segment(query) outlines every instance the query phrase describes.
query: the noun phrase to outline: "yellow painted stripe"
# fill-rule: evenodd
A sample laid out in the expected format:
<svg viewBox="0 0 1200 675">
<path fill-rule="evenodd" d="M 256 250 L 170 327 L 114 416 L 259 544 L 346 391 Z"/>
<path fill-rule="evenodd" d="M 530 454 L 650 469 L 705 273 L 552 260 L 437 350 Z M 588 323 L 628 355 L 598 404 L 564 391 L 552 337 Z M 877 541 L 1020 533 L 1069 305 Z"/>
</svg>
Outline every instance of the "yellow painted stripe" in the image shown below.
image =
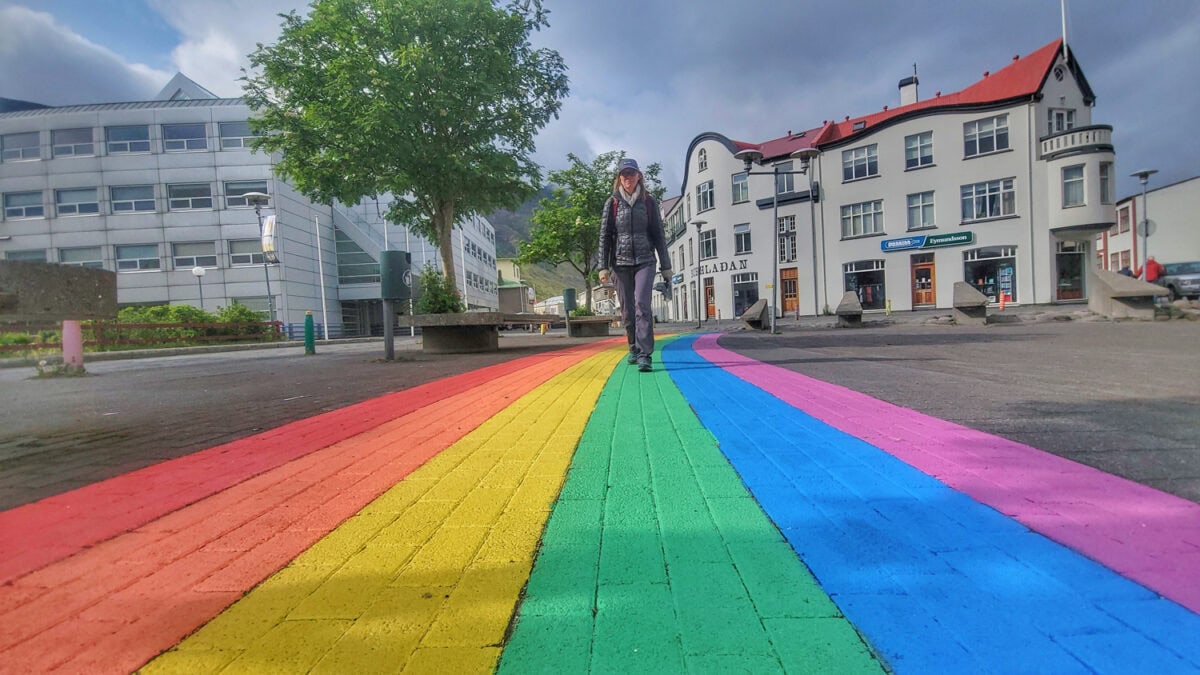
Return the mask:
<svg viewBox="0 0 1200 675">
<path fill-rule="evenodd" d="M 552 503 L 560 491 L 575 448 L 605 382 L 626 349 L 622 347 L 600 353 L 572 367 L 522 397 L 421 467 L 177 646 L 146 665 L 144 673 L 265 672 L 493 672 L 506 630 L 527 577 Z"/>
</svg>

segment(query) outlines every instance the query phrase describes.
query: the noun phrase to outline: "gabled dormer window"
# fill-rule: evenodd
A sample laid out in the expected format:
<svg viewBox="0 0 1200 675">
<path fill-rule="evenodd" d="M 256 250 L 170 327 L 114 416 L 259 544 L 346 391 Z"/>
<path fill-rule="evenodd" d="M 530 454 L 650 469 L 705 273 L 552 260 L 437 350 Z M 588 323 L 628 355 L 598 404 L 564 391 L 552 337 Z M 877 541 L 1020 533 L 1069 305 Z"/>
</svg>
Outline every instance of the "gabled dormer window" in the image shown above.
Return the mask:
<svg viewBox="0 0 1200 675">
<path fill-rule="evenodd" d="M 1048 130 L 1049 134 L 1054 134 L 1073 129 L 1075 126 L 1075 109 L 1061 109 L 1051 108 L 1048 112 Z"/>
</svg>

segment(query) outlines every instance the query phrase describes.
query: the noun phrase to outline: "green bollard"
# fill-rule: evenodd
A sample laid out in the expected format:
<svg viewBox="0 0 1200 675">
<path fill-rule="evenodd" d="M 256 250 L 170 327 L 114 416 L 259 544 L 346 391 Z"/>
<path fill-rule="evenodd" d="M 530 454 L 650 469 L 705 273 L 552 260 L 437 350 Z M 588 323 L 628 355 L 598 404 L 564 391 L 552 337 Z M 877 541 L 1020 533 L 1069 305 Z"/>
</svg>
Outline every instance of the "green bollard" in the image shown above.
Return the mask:
<svg viewBox="0 0 1200 675">
<path fill-rule="evenodd" d="M 305 355 L 315 355 L 314 321 L 312 311 L 307 311 L 305 318 L 304 338 L 305 350 Z"/>
</svg>

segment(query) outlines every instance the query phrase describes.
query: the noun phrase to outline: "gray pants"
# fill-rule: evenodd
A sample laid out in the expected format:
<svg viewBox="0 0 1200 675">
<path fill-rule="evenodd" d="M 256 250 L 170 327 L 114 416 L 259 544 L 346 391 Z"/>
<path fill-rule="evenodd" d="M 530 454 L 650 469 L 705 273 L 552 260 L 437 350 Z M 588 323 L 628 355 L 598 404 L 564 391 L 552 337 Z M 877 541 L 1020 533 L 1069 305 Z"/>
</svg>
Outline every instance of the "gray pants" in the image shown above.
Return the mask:
<svg viewBox="0 0 1200 675">
<path fill-rule="evenodd" d="M 614 270 L 615 286 L 621 307 L 622 319 L 631 351 L 635 351 L 639 357 L 651 357 L 654 347 L 654 328 L 651 301 L 656 265 L 652 262 L 638 266 L 616 266 Z"/>
</svg>

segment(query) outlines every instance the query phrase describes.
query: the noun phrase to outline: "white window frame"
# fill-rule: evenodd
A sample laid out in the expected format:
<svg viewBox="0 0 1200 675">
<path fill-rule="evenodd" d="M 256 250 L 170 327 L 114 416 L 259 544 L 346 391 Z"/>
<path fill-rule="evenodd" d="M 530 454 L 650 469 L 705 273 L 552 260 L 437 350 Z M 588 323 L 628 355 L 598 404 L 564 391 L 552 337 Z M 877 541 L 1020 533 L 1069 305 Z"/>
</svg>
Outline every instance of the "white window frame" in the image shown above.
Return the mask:
<svg viewBox="0 0 1200 675">
<path fill-rule="evenodd" d="M 220 140 L 220 147 L 223 150 L 240 149 L 245 149 L 250 147 L 248 142 L 257 136 L 250 130 L 248 121 L 227 121 L 225 122 L 218 122 L 218 132 Z M 227 134 L 226 130 L 234 125 L 245 125 L 248 135 L 241 135 Z M 231 131 L 240 131 L 240 129 L 231 129 Z"/>
<path fill-rule="evenodd" d="M 244 194 L 251 192 L 258 192 L 269 194 L 268 189 L 268 182 L 264 180 L 256 181 L 228 181 L 224 183 L 226 207 L 231 209 L 236 208 L 253 208 L 253 204 L 249 203 Z"/>
<path fill-rule="evenodd" d="M 56 190 L 55 195 L 56 212 L 58 216 L 86 216 L 99 214 L 99 208 L 98 189 L 94 188 L 68 188 Z M 91 200 L 85 201 L 64 201 L 64 197 L 68 196 L 68 193 L 81 193 L 91 190 Z"/>
<path fill-rule="evenodd" d="M 1016 215 L 1015 178 L 1006 178 L 965 185 L 961 186 L 961 197 L 963 222 L 981 221 L 1007 217 Z M 967 204 L 969 200 L 971 205 L 970 214 L 968 217 Z M 992 206 L 998 206 L 998 213 L 992 213 Z M 985 215 L 979 215 L 981 204 L 984 209 Z"/>
<path fill-rule="evenodd" d="M 5 219 L 12 220 L 41 218 L 45 218 L 45 213 L 44 194 L 40 191 L 25 191 L 23 192 L 4 193 L 3 198 L 4 213 Z M 28 195 L 36 195 L 37 199 L 36 204 L 18 205 L 10 205 L 11 198 Z M 31 211 L 37 211 L 33 214 Z"/>
<path fill-rule="evenodd" d="M 698 172 L 703 172 L 707 170 L 708 166 L 707 154 L 706 149 L 702 148 L 698 152 Z"/>
<path fill-rule="evenodd" d="M 843 239 L 871 236 L 885 233 L 882 200 L 878 199 L 841 206 L 841 231 Z"/>
<path fill-rule="evenodd" d="M 749 201 L 749 193 L 748 174 L 745 172 L 740 172 L 732 175 L 731 180 L 731 203 L 734 204 L 744 203 Z"/>
<path fill-rule="evenodd" d="M 701 232 L 699 236 L 700 254 L 700 259 L 705 260 L 717 257 L 717 241 L 715 229 L 710 229 Z"/>
<path fill-rule="evenodd" d="M 793 168 L 793 162 L 787 161 L 777 164 L 773 170 L 775 172 L 775 186 L 776 194 L 789 194 L 795 192 Z"/>
<path fill-rule="evenodd" d="M 1075 128 L 1076 117 L 1076 113 L 1075 109 L 1051 108 L 1048 111 L 1048 134 L 1054 134 L 1064 132 Z"/>
<path fill-rule="evenodd" d="M 86 247 L 81 247 L 59 248 L 59 263 L 64 265 L 96 269 L 103 269 L 103 246 L 90 246 Z M 67 258 L 77 258 L 72 261 Z"/>
<path fill-rule="evenodd" d="M 993 116 L 964 123 L 964 158 L 982 156 L 1005 151 L 1009 149 L 1009 141 L 1008 114 Z M 980 150 L 984 144 L 991 146 L 986 150 Z"/>
<path fill-rule="evenodd" d="M 10 261 L 48 262 L 46 249 L 26 249 L 24 250 L 9 250 L 4 253 L 4 259 Z"/>
<path fill-rule="evenodd" d="M 714 199 L 714 185 L 712 179 L 703 183 L 697 184 L 697 213 L 701 213 L 715 208 Z"/>
<path fill-rule="evenodd" d="M 168 211 L 212 210 L 213 204 L 211 184 L 206 183 L 167 184 Z M 208 190 L 208 195 L 186 196 L 175 196 L 175 191 L 204 186 Z M 207 204 L 203 203 L 207 200 Z"/>
<path fill-rule="evenodd" d="M 196 267 L 213 268 L 217 267 L 217 258 L 215 241 L 202 241 L 200 242 L 184 242 L 172 243 L 173 268 L 177 270 L 188 270 Z"/>
<path fill-rule="evenodd" d="M 1100 203 L 1105 205 L 1112 204 L 1114 191 L 1113 184 L 1113 162 L 1100 162 L 1099 169 Z"/>
<path fill-rule="evenodd" d="M 34 131 L 6 134 L 0 136 L 0 161 L 7 162 L 30 161 L 36 161 L 41 159 L 40 132 Z M 34 145 L 21 145 L 10 148 L 10 139 L 20 137 L 33 137 Z"/>
<path fill-rule="evenodd" d="M 1085 165 L 1080 164 L 1061 168 L 1062 192 L 1062 208 L 1068 208 L 1084 206 L 1086 202 Z"/>
<path fill-rule="evenodd" d="M 151 145 L 149 125 L 119 125 L 105 128 L 105 134 L 107 153 L 111 155 L 118 154 L 142 154 L 151 152 Z M 113 140 L 114 132 L 135 129 L 143 131 L 144 138 L 133 138 L 121 140 Z"/>
<path fill-rule="evenodd" d="M 928 191 L 917 193 L 907 194 L 907 228 L 910 231 L 935 228 L 934 191 Z"/>
<path fill-rule="evenodd" d="M 734 251 L 736 255 L 752 253 L 752 235 L 749 223 L 735 224 L 733 228 L 734 240 Z"/>
<path fill-rule="evenodd" d="M 877 150 L 878 144 L 871 144 L 863 147 L 849 149 L 842 152 L 843 176 L 843 182 L 849 182 L 879 175 L 878 170 L 878 159 Z"/>
<path fill-rule="evenodd" d="M 932 131 L 925 131 L 905 137 L 905 166 L 906 170 L 928 166 L 933 164 L 933 152 Z"/>
<path fill-rule="evenodd" d="M 196 152 L 208 150 L 207 135 L 207 124 L 200 122 L 181 122 L 179 123 L 165 123 L 161 125 L 163 148 L 164 152 Z M 184 136 L 172 139 L 170 129 L 181 129 L 190 127 L 199 127 L 201 131 L 201 136 Z"/>
<path fill-rule="evenodd" d="M 153 185 L 135 185 L 131 186 L 110 186 L 110 197 L 111 213 L 116 214 L 146 212 L 154 212 L 156 208 Z M 149 197 L 141 196 L 134 196 L 127 194 L 119 194 L 118 191 L 135 190 L 149 190 Z"/>
<path fill-rule="evenodd" d="M 56 158 L 63 157 L 95 156 L 94 133 L 91 127 L 79 128 L 57 129 L 51 131 L 52 149 L 52 156 Z M 67 136 L 74 133 L 78 134 L 81 138 L 86 135 L 87 140 L 73 140 L 66 138 L 60 138 L 60 136 Z"/>
<path fill-rule="evenodd" d="M 778 216 L 776 227 L 778 263 L 793 262 L 797 259 L 797 244 L 796 215 L 791 215 Z"/>
<path fill-rule="evenodd" d="M 117 271 L 123 273 L 154 271 L 161 271 L 161 260 L 157 244 L 131 244 L 114 246 L 114 258 Z M 154 257 L 132 257 L 126 258 L 122 257 L 123 253 L 129 253 L 128 249 L 135 248 L 153 248 L 155 252 Z"/>
<path fill-rule="evenodd" d="M 261 265 L 265 262 L 260 239 L 247 239 L 245 240 L 232 240 L 228 241 L 229 246 L 230 266 L 235 267 Z"/>
</svg>

